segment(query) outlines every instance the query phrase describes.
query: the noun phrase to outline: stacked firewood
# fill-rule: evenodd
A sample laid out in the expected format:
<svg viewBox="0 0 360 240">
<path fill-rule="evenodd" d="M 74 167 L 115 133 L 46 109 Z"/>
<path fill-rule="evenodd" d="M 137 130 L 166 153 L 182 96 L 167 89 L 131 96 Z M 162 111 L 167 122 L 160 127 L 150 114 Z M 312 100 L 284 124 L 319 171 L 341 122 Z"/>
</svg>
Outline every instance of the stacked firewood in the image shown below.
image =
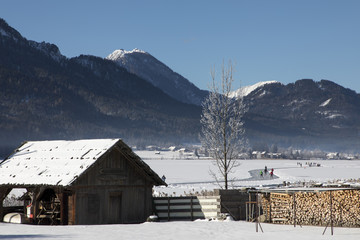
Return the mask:
<svg viewBox="0 0 360 240">
<path fill-rule="evenodd" d="M 330 191 L 314 193 L 295 193 L 295 209 L 296 221 L 298 224 L 309 225 L 327 225 L 333 223 L 334 226 L 356 227 L 360 227 L 360 191 L 356 190 L 341 190 L 337 191 Z M 291 219 L 294 219 L 294 211 L 292 211 Z M 294 203 L 292 203 L 290 208 L 294 209 Z"/>
<path fill-rule="evenodd" d="M 270 196 L 263 196 L 261 201 L 264 215 L 266 216 L 266 220 L 270 222 L 279 223 L 307 225 L 317 225 L 324 226 L 332 224 L 335 226 L 354 227 L 360 227 L 360 190 L 339 190 L 337 191 L 311 192 L 299 192 L 288 194 L 271 193 Z"/>
<path fill-rule="evenodd" d="M 292 201 L 291 195 L 287 194 L 277 193 L 271 193 L 270 196 L 264 196 L 261 198 L 261 202 L 263 211 L 263 215 L 265 215 L 265 217 L 266 221 L 270 222 L 279 223 L 289 223 L 291 219 L 290 220 L 291 214 L 291 199 Z"/>
</svg>

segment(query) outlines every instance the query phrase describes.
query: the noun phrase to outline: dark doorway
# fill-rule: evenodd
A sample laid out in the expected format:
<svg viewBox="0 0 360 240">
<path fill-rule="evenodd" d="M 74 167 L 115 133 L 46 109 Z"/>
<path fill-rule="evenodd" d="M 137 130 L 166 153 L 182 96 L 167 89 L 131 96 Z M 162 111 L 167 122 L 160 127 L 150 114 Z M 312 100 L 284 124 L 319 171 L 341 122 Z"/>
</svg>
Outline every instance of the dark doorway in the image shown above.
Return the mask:
<svg viewBox="0 0 360 240">
<path fill-rule="evenodd" d="M 109 223 L 112 224 L 118 223 L 122 223 L 122 218 L 121 214 L 122 206 L 122 193 L 120 192 L 112 192 L 110 193 L 109 194 Z"/>
</svg>

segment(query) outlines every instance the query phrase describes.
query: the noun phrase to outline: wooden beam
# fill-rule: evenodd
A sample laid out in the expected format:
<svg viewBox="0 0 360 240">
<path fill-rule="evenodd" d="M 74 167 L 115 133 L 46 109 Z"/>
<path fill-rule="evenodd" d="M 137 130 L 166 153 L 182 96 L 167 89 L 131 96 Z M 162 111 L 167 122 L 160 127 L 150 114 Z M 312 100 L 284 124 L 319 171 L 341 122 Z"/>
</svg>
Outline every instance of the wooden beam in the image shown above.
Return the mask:
<svg viewBox="0 0 360 240">
<path fill-rule="evenodd" d="M 144 185 L 80 185 L 68 187 L 69 190 L 74 190 L 74 191 L 78 189 L 85 189 L 89 188 L 93 189 L 100 188 L 104 188 L 104 186 L 106 186 L 108 188 L 152 188 L 153 186 L 154 185 L 146 184 L 142 184 Z"/>
<path fill-rule="evenodd" d="M 4 215 L 3 202 L 7 195 L 9 194 L 12 189 L 13 188 L 0 188 L 0 222 L 2 222 L 4 217 Z"/>
<path fill-rule="evenodd" d="M 294 193 L 293 196 L 293 213 L 294 217 L 293 215 L 294 220 L 293 218 L 294 223 L 294 227 L 296 227 L 296 193 Z"/>
<path fill-rule="evenodd" d="M 63 225 L 68 225 L 68 194 L 64 191 L 61 193 L 57 195 L 59 195 L 60 203 L 60 224 Z"/>
</svg>

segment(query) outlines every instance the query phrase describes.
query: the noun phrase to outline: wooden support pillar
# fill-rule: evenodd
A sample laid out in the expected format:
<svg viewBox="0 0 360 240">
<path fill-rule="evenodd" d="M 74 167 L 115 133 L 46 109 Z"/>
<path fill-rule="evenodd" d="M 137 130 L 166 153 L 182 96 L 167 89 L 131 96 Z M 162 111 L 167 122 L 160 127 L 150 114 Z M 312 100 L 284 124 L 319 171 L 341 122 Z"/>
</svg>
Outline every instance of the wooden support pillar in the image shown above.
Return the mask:
<svg viewBox="0 0 360 240">
<path fill-rule="evenodd" d="M 33 201 L 32 206 L 33 204 L 33 211 L 34 223 L 37 223 L 37 216 L 39 212 L 39 204 L 41 193 L 44 191 L 40 188 L 34 188 L 33 193 Z"/>
<path fill-rule="evenodd" d="M 258 232 L 259 218 L 258 203 L 258 193 L 256 193 L 256 207 L 255 211 L 256 225 L 256 232 Z"/>
<path fill-rule="evenodd" d="M 260 227 L 260 229 L 263 233 L 263 230 L 260 223 L 259 219 L 260 215 L 260 209 L 259 198 L 258 200 L 259 196 L 258 197 L 259 193 L 256 193 L 256 204 L 255 209 L 256 207 L 255 211 L 256 223 L 256 232 L 258 232 L 258 228 Z"/>
<path fill-rule="evenodd" d="M 271 193 L 269 193 L 269 223 L 273 222 L 272 221 L 272 214 L 271 199 Z"/>
<path fill-rule="evenodd" d="M 331 235 L 333 235 L 333 205 L 332 207 L 333 195 L 331 190 L 330 193 L 330 219 L 331 231 Z"/>
<path fill-rule="evenodd" d="M 60 219 L 61 217 L 60 224 L 63 225 L 68 225 L 68 193 L 65 191 L 64 191 L 61 197 L 60 208 Z"/>
<path fill-rule="evenodd" d="M 296 193 L 294 193 L 293 196 L 293 215 L 294 227 L 296 227 Z"/>
<path fill-rule="evenodd" d="M 76 194 L 73 192 L 69 192 L 68 197 L 68 225 L 74 225 L 76 223 L 75 221 L 76 213 L 75 215 L 76 207 Z"/>
<path fill-rule="evenodd" d="M 332 191 L 330 191 L 329 195 L 330 193 L 330 223 L 331 231 L 331 235 L 333 235 L 333 220 L 332 205 L 332 200 L 333 202 L 332 195 Z M 324 230 L 322 235 L 324 235 L 328 227 L 329 223 L 328 222 Z"/>
<path fill-rule="evenodd" d="M 9 188 L 0 188 L 0 222 L 2 222 L 4 217 L 4 213 L 3 202 L 6 197 L 10 192 L 13 189 Z"/>
<path fill-rule="evenodd" d="M 245 212 L 246 210 L 246 216 L 245 220 L 248 221 L 248 217 L 249 213 L 248 207 L 249 203 L 247 201 L 245 207 L 246 207 Z"/>
<path fill-rule="evenodd" d="M 150 208 L 148 203 L 150 199 L 149 198 L 148 193 L 147 195 L 148 189 L 147 191 L 147 186 L 145 183 L 144 188 L 144 203 L 143 203 L 144 205 L 143 218 L 145 222 L 146 220 L 149 216 L 150 215 L 153 213 L 149 211 Z"/>
<path fill-rule="evenodd" d="M 250 221 L 251 219 L 251 211 L 252 213 L 251 209 L 252 211 L 251 203 L 251 199 L 252 201 L 251 196 L 251 192 L 248 192 L 249 196 L 248 205 L 248 211 L 247 220 Z"/>
<path fill-rule="evenodd" d="M 168 212 L 168 219 L 166 220 L 170 221 L 170 199 L 168 196 L 167 200 L 167 204 L 168 204 L 167 208 Z"/>
<path fill-rule="evenodd" d="M 191 221 L 195 220 L 194 219 L 193 214 L 193 199 L 192 195 L 190 199 L 191 201 Z"/>
</svg>

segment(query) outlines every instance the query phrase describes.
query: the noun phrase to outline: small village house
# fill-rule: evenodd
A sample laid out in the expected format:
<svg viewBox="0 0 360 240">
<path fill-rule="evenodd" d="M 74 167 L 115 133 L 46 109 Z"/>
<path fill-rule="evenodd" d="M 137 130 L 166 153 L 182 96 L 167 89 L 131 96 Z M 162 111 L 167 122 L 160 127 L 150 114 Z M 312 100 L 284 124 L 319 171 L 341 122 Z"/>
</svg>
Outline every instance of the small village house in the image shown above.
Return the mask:
<svg viewBox="0 0 360 240">
<path fill-rule="evenodd" d="M 167 184 L 120 139 L 98 139 L 96 140 L 59 141 L 38 141 L 26 142 L 15 150 L 13 154 L 0 163 L 0 219 L 2 220 L 5 213 L 3 205 L 3 200 L 13 188 L 21 188 L 26 189 L 24 214 L 27 220 L 40 224 L 101 224 L 124 223 L 135 223 L 144 222 L 153 212 L 152 187 Z"/>
</svg>

